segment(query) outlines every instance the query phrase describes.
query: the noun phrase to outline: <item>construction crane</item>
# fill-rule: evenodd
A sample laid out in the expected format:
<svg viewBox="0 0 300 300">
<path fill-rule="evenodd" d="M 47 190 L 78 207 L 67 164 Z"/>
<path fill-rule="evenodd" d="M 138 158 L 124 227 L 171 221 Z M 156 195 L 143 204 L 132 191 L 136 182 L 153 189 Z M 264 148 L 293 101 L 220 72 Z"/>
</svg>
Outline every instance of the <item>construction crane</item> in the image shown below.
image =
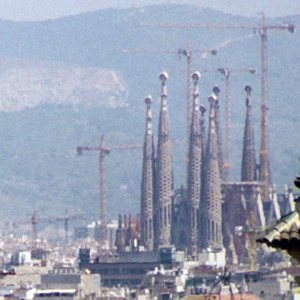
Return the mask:
<svg viewBox="0 0 300 300">
<path fill-rule="evenodd" d="M 31 224 L 32 226 L 32 244 L 31 248 L 32 256 L 35 257 L 37 252 L 37 235 L 38 237 L 37 230 L 37 224 L 40 223 L 48 223 L 49 221 L 49 219 L 38 219 L 37 216 L 37 212 L 35 209 L 34 211 L 30 221 L 20 222 L 15 222 L 14 221 L 13 226 L 26 225 Z"/>
<path fill-rule="evenodd" d="M 67 210 L 65 211 L 65 215 L 64 217 L 60 217 L 49 219 L 49 223 L 56 222 L 64 222 L 64 241 L 65 245 L 68 245 L 69 241 L 69 221 L 81 220 L 85 220 L 85 216 L 83 215 L 78 215 L 68 216 Z"/>
<path fill-rule="evenodd" d="M 230 68 L 227 63 L 226 67 L 216 69 L 200 68 L 199 70 L 201 74 L 208 72 L 217 72 L 221 73 L 224 77 L 225 81 L 225 146 L 224 157 L 225 159 L 223 167 L 224 167 L 224 181 L 230 181 L 231 167 L 232 167 L 231 160 L 231 96 L 230 81 L 232 73 L 240 73 L 247 72 L 251 74 L 255 74 L 257 69 L 251 68 L 244 68 L 236 69 Z M 234 40 L 226 40 L 226 44 L 227 44 Z M 182 73 L 183 69 L 176 69 L 176 71 L 181 71 Z M 222 43 L 223 46 L 225 43 Z M 189 97 L 189 93 L 187 97 Z"/>
<path fill-rule="evenodd" d="M 266 201 L 268 196 L 268 188 L 271 183 L 270 165 L 269 156 L 268 122 L 267 114 L 268 106 L 268 73 L 267 50 L 267 45 L 268 39 L 267 34 L 268 30 L 287 30 L 292 33 L 294 32 L 295 28 L 294 24 L 274 25 L 267 25 L 265 15 L 263 12 L 261 24 L 255 25 L 248 25 L 242 24 L 238 25 L 230 24 L 140 24 L 140 26 L 154 27 L 175 28 L 222 29 L 249 29 L 260 34 L 261 38 L 261 137 L 260 154 L 259 179 L 264 185 L 263 200 Z"/>
<path fill-rule="evenodd" d="M 99 160 L 99 206 L 100 228 L 100 238 L 101 246 L 105 248 L 107 241 L 107 220 L 106 201 L 107 203 L 106 194 L 106 174 L 105 157 L 109 154 L 111 150 L 122 149 L 133 149 L 142 148 L 143 146 L 139 144 L 117 145 L 106 147 L 104 141 L 104 135 L 101 135 L 100 142 L 100 147 L 89 147 L 81 146 L 77 147 L 77 155 L 81 155 L 85 151 L 100 151 Z"/>
<path fill-rule="evenodd" d="M 216 56 L 218 51 L 214 48 L 206 50 L 196 50 L 191 48 L 190 43 L 189 42 L 186 48 L 172 49 L 125 49 L 121 51 L 124 53 L 149 53 L 172 54 L 177 54 L 186 57 L 186 73 L 187 77 L 186 92 L 186 110 L 187 114 L 186 129 L 186 134 L 187 132 L 186 138 L 187 154 L 186 161 L 188 161 L 189 149 L 190 128 L 191 120 L 192 109 L 191 86 L 192 64 L 192 58 L 194 54 L 203 54 L 201 55 L 206 56 L 209 54 Z"/>
<path fill-rule="evenodd" d="M 37 224 L 42 223 L 51 223 L 63 221 L 65 222 L 65 244 L 67 244 L 68 240 L 68 222 L 71 221 L 75 220 L 84 219 L 84 215 L 68 216 L 67 217 L 67 213 L 64 217 L 44 218 L 38 218 L 37 216 L 37 212 L 35 209 L 34 211 L 30 221 L 20 222 L 14 222 L 13 225 L 16 226 L 23 225 L 27 225 L 31 224 L 32 226 L 32 243 L 31 250 L 34 258 L 37 252 L 37 243 L 38 237 Z"/>
<path fill-rule="evenodd" d="M 251 74 L 255 74 L 256 70 L 252 68 L 242 68 L 238 69 L 230 68 L 227 62 L 226 67 L 215 69 L 200 69 L 200 73 L 211 72 L 217 72 L 221 73 L 224 77 L 225 81 L 225 140 L 224 163 L 223 167 L 224 169 L 224 181 L 230 181 L 231 167 L 232 167 L 231 160 L 231 96 L 230 81 L 232 73 L 240 73 L 247 72 Z"/>
<path fill-rule="evenodd" d="M 191 95 L 191 78 L 192 70 L 191 72 L 192 66 L 192 56 L 195 54 L 201 54 L 205 56 L 209 54 L 213 55 L 217 55 L 217 50 L 215 49 L 201 50 L 192 50 L 189 42 L 186 48 L 172 49 L 125 49 L 121 51 L 124 53 L 150 53 L 173 54 L 178 54 L 182 56 L 186 57 L 186 65 L 187 83 L 186 98 L 187 120 L 187 132 L 189 132 L 190 123 L 191 119 L 191 108 L 192 104 Z M 189 133 L 187 136 L 189 137 Z"/>
</svg>

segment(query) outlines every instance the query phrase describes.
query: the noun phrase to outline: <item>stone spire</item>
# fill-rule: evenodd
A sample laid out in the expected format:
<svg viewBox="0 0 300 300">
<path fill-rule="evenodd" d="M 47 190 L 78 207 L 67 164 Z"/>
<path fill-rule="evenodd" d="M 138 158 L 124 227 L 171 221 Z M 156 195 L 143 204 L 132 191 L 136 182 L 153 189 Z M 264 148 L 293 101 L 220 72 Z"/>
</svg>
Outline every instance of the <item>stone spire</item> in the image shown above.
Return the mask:
<svg viewBox="0 0 300 300">
<path fill-rule="evenodd" d="M 152 128 L 152 112 L 151 107 L 152 99 L 150 95 L 145 98 L 145 102 L 147 106 L 146 119 L 146 130 L 144 142 L 143 157 L 142 177 L 141 188 L 141 235 L 142 245 L 149 251 L 153 251 L 154 243 L 153 218 L 154 189 L 154 146 Z"/>
<path fill-rule="evenodd" d="M 203 158 L 205 158 L 206 152 L 206 137 L 205 120 L 205 116 L 206 109 L 205 107 L 201 105 L 200 108 L 201 115 L 200 116 L 200 121 L 201 139 L 202 157 Z M 202 159 L 202 165 L 204 165 L 204 161 Z"/>
<path fill-rule="evenodd" d="M 216 85 L 213 89 L 214 98 L 215 98 L 214 102 L 215 108 L 215 124 L 217 137 L 218 151 L 218 159 L 220 172 L 220 176 L 223 181 L 224 179 L 224 161 L 223 154 L 222 137 L 221 120 L 220 113 L 219 96 L 220 90 Z"/>
<path fill-rule="evenodd" d="M 261 109 L 262 113 L 261 122 L 261 142 L 259 154 L 259 181 L 263 183 L 264 184 L 263 193 L 263 201 L 267 201 L 268 197 L 268 191 L 272 181 L 271 180 L 270 160 L 269 153 L 269 149 L 268 128 L 268 121 L 267 114 L 268 108 L 266 104 L 262 104 Z"/>
<path fill-rule="evenodd" d="M 262 72 L 261 81 L 261 133 L 261 137 L 259 156 L 259 181 L 264 184 L 263 193 L 263 201 L 268 201 L 268 191 L 270 186 L 272 182 L 271 178 L 270 161 L 268 129 L 268 78 L 268 68 L 267 64 L 268 58 L 268 51 L 267 47 L 268 41 L 267 30 L 265 24 L 265 16 L 266 15 L 262 14 L 262 18 L 261 45 L 261 74 Z"/>
<path fill-rule="evenodd" d="M 167 90 L 166 81 L 168 77 L 167 73 L 164 72 L 160 74 L 160 79 L 162 84 L 161 99 L 161 105 L 159 118 L 158 141 L 157 147 L 156 170 L 155 206 L 156 223 L 155 230 L 155 248 L 164 245 L 171 245 L 171 199 L 173 192 L 173 177 L 172 162 L 171 147 L 170 132 L 169 119 L 167 105 Z"/>
<path fill-rule="evenodd" d="M 223 246 L 222 231 L 222 223 L 221 200 L 221 182 L 218 155 L 218 140 L 216 128 L 216 116 L 215 112 L 216 102 L 216 97 L 214 93 L 209 99 L 210 103 L 209 125 L 206 158 L 206 173 L 204 202 L 203 227 L 203 235 L 202 240 L 203 244 L 203 248 L 210 248 L 215 251 L 221 250 Z"/>
<path fill-rule="evenodd" d="M 189 238 L 188 253 L 195 257 L 198 252 L 198 232 L 199 226 L 198 222 L 199 218 L 199 210 L 201 190 L 201 157 L 202 153 L 201 148 L 201 135 L 200 124 L 201 114 L 199 104 L 199 90 L 198 81 L 200 77 L 200 72 L 195 72 L 192 76 L 194 83 L 193 104 L 191 124 L 190 130 L 189 149 L 188 174 L 188 210 L 189 232 Z"/>
<path fill-rule="evenodd" d="M 204 221 L 205 199 L 205 193 L 206 171 L 206 156 L 207 144 L 206 137 L 205 120 L 205 116 L 206 109 L 205 107 L 201 105 L 200 108 L 200 120 L 201 142 L 201 189 L 200 196 L 201 194 L 200 203 L 200 208 L 199 217 L 198 224 L 199 222 L 198 239 L 198 248 L 201 249 L 203 245 L 203 235 Z"/>
<path fill-rule="evenodd" d="M 256 161 L 255 154 L 254 137 L 254 133 L 252 123 L 251 100 L 251 94 L 252 88 L 246 85 L 245 90 L 247 94 L 246 99 L 246 116 L 244 133 L 243 146 L 242 162 L 241 171 L 241 181 L 257 181 L 256 174 Z"/>
</svg>

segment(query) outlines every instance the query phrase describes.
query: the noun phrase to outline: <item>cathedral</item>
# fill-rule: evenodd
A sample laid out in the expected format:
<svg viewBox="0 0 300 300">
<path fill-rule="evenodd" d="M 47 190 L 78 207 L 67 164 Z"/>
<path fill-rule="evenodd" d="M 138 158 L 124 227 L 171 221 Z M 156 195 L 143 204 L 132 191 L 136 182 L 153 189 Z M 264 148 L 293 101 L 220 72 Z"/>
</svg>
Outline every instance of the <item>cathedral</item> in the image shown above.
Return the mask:
<svg viewBox="0 0 300 300">
<path fill-rule="evenodd" d="M 256 252 L 255 238 L 257 233 L 282 215 L 294 209 L 293 190 L 288 187 L 282 195 L 277 194 L 276 188 L 271 184 L 271 176 L 269 166 L 266 108 L 262 109 L 261 128 L 261 146 L 259 154 L 260 162 L 256 163 L 256 157 L 252 119 L 251 87 L 246 85 L 244 134 L 242 146 L 241 178 L 239 182 L 230 182 L 226 173 L 226 168 L 223 157 L 222 140 L 222 132 L 219 99 L 219 88 L 214 86 L 212 95 L 209 97 L 208 124 L 204 124 L 206 109 L 200 102 L 199 93 L 200 72 L 192 73 L 193 89 L 189 130 L 186 187 L 174 188 L 173 179 L 172 152 L 172 144 L 170 136 L 170 126 L 168 110 L 167 73 L 163 72 L 159 77 L 161 84 L 159 123 L 157 137 L 157 145 L 155 145 L 152 124 L 151 96 L 145 97 L 146 111 L 146 117 L 141 184 L 140 238 L 139 245 L 146 251 L 158 251 L 160 247 L 175 245 L 177 250 L 184 251 L 191 260 L 198 260 L 201 253 L 213 253 L 226 252 L 226 261 L 230 263 L 252 263 Z"/>
</svg>

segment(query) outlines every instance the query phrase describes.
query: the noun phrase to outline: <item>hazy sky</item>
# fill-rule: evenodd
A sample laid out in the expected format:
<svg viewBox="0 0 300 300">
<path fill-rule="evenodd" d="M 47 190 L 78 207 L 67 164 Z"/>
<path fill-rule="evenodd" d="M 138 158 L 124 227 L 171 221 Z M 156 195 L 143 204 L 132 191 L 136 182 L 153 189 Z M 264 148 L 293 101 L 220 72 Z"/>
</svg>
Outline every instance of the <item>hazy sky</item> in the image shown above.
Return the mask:
<svg viewBox="0 0 300 300">
<path fill-rule="evenodd" d="M 263 11 L 270 17 L 300 14 L 300 0 L 0 0 L 0 18 L 10 20 L 20 21 L 29 20 L 42 20 L 64 16 L 77 14 L 89 11 L 93 11 L 110 7 L 118 7 L 122 8 L 135 7 L 153 4 L 181 4 L 186 3 L 195 4 L 200 6 L 213 8 L 228 13 L 237 14 L 247 16 L 254 16 L 259 12 Z"/>
</svg>

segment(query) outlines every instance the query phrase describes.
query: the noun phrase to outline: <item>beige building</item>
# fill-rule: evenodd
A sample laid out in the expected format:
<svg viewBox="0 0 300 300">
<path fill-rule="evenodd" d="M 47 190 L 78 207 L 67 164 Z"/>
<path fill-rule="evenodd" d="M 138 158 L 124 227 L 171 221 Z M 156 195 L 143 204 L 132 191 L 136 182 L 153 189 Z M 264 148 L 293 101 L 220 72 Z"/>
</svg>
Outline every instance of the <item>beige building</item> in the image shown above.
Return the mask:
<svg viewBox="0 0 300 300">
<path fill-rule="evenodd" d="M 39 286 L 34 298 L 36 300 L 40 300 L 40 298 L 47 299 L 47 298 L 55 300 L 68 299 L 95 299 L 100 296 L 101 289 L 100 286 L 100 274 L 83 274 L 78 271 L 71 269 L 58 269 L 51 271 L 47 274 L 43 274 L 41 277 L 41 285 Z"/>
</svg>

